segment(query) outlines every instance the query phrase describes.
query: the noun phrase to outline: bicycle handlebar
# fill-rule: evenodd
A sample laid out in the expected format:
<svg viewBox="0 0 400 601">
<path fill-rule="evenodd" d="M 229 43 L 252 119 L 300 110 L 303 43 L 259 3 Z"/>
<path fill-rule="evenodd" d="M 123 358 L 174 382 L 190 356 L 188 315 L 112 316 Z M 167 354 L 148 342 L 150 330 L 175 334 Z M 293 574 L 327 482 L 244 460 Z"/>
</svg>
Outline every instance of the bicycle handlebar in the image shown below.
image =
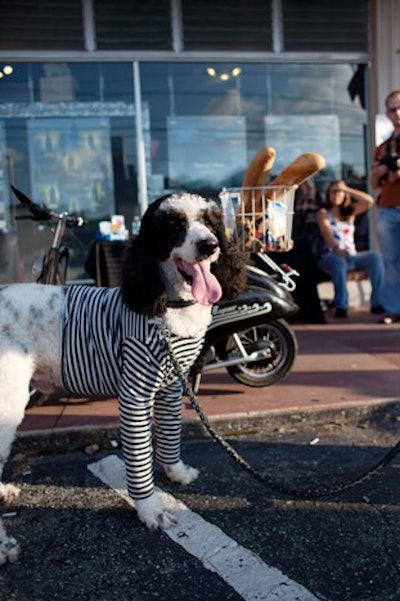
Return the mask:
<svg viewBox="0 0 400 601">
<path fill-rule="evenodd" d="M 31 214 L 32 215 L 23 215 L 15 217 L 17 220 L 26 219 L 30 219 L 36 221 L 49 221 L 53 219 L 59 220 L 65 217 L 65 223 L 67 227 L 80 227 L 86 223 L 82 217 L 71 215 L 55 213 L 44 204 L 40 205 L 34 202 L 30 199 L 22 192 L 13 186 L 11 184 L 11 188 L 18 200 L 23 204 L 27 206 Z"/>
</svg>

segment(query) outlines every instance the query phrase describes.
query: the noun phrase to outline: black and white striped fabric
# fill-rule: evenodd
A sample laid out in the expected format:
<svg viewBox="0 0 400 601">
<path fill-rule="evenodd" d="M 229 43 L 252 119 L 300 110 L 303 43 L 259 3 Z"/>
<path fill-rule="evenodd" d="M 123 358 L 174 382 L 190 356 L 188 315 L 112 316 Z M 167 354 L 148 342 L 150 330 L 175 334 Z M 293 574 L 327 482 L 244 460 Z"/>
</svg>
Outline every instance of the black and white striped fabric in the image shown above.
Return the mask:
<svg viewBox="0 0 400 601">
<path fill-rule="evenodd" d="M 153 484 L 151 421 L 153 409 L 157 442 L 156 457 L 161 463 L 170 464 L 177 462 L 180 456 L 182 391 L 182 384 L 175 372 L 165 344 L 161 339 L 155 318 L 130 311 L 122 302 L 119 288 L 108 289 L 83 286 L 72 286 L 67 289 L 64 302 L 62 326 L 62 381 L 65 391 L 82 396 L 107 395 L 118 395 L 119 403 L 123 452 L 126 466 L 128 490 L 133 499 L 144 498 L 153 494 Z M 172 336 L 171 342 L 174 353 L 184 372 L 188 371 L 200 351 L 204 339 L 180 338 Z"/>
</svg>

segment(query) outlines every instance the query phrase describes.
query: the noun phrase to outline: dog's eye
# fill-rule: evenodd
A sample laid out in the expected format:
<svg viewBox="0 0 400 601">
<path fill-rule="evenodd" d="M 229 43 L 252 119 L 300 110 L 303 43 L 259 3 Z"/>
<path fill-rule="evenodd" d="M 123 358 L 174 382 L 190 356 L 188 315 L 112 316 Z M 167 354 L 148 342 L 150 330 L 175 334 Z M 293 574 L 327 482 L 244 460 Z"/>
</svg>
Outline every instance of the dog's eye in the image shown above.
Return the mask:
<svg viewBox="0 0 400 601">
<path fill-rule="evenodd" d="M 203 217 L 203 221 L 205 226 L 214 233 L 217 233 L 221 224 L 221 213 L 218 208 L 213 210 L 209 210 L 204 212 Z"/>
<path fill-rule="evenodd" d="M 204 218 L 204 222 L 205 226 L 209 228 L 210 229 L 214 229 L 214 226 L 210 219 L 206 216 Z"/>
</svg>

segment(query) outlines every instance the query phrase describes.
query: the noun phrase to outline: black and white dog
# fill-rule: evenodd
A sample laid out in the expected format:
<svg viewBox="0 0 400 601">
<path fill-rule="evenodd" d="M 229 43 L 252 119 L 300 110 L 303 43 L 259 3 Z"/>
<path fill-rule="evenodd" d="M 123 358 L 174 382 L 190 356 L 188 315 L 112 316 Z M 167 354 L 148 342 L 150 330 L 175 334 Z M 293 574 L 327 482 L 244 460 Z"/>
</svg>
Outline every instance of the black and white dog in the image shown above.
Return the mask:
<svg viewBox="0 0 400 601">
<path fill-rule="evenodd" d="M 139 519 L 151 529 L 169 526 L 173 521 L 153 487 L 151 420 L 154 420 L 157 443 L 156 458 L 163 466 L 169 479 L 186 485 L 198 476 L 197 470 L 186 465 L 180 460 L 180 435 L 182 384 L 174 369 L 165 342 L 160 335 L 159 319 L 164 318 L 170 334 L 171 345 L 182 369 L 187 372 L 197 356 L 210 321 L 212 304 L 223 298 L 235 298 L 245 287 L 245 262 L 240 252 L 226 240 L 222 214 L 216 203 L 195 194 L 184 193 L 165 196 L 151 204 L 142 219 L 140 234 L 129 244 L 123 260 L 121 287 L 111 289 L 86 286 L 59 287 L 36 284 L 18 284 L 6 286 L 0 290 L 0 476 L 29 399 L 30 383 L 43 392 L 55 386 L 63 386 L 67 392 L 83 396 L 114 395 L 119 399 L 122 444 L 129 492 L 135 503 Z M 0 564 L 18 559 L 19 548 L 14 538 L 7 535 L 0 519 Z M 0 497 L 6 503 L 16 499 L 20 491 L 14 486 L 0 482 Z"/>
</svg>

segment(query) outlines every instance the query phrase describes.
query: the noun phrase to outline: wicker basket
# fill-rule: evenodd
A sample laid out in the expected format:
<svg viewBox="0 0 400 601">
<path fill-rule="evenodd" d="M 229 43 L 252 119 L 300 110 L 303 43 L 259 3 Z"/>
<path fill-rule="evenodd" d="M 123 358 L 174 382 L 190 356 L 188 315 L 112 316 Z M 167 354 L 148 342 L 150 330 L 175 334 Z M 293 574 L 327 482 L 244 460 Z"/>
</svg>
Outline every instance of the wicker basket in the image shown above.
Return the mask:
<svg viewBox="0 0 400 601">
<path fill-rule="evenodd" d="M 222 210 L 224 214 L 228 237 L 234 240 L 244 252 L 281 252 L 290 250 L 293 246 L 291 238 L 294 212 L 294 196 L 297 186 L 266 186 L 261 188 L 235 188 L 223 189 L 219 195 Z"/>
</svg>

